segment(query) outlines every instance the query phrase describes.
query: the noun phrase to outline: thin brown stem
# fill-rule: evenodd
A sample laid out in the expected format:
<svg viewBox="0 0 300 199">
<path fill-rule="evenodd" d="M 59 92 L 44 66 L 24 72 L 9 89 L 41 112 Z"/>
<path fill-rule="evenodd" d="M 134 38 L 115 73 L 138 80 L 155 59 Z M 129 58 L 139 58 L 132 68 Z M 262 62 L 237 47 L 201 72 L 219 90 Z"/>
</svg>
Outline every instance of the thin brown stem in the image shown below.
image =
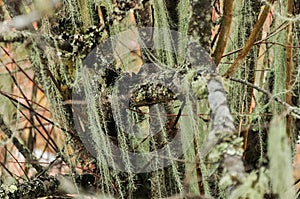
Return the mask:
<svg viewBox="0 0 300 199">
<path fill-rule="evenodd" d="M 277 29 L 277 30 L 267 36 L 267 37 L 260 40 L 254 43 L 254 45 L 258 45 L 264 42 L 270 38 L 274 36 L 278 33 L 284 29 L 289 25 L 285 23 L 281 24 Z M 222 58 L 239 52 L 244 48 L 240 48 L 235 50 L 234 50 L 230 52 L 229 52 L 222 56 Z"/>
<path fill-rule="evenodd" d="M 286 97 L 286 103 L 291 105 L 292 103 L 292 91 L 293 79 L 292 75 L 293 69 L 293 49 L 287 46 L 292 46 L 293 44 L 293 23 L 291 22 L 290 21 L 287 27 L 286 44 L 286 90 L 287 90 Z M 289 113 L 286 118 L 286 132 L 289 137 L 291 136 L 292 128 L 292 117 Z M 293 14 L 293 0 L 288 0 L 288 15 L 292 16 Z"/>
<path fill-rule="evenodd" d="M 0 116 L 0 128 L 5 134 L 8 138 L 11 138 L 14 145 L 18 150 L 26 159 L 31 161 L 32 160 L 36 162 L 36 157 L 31 154 L 28 148 L 25 147 L 17 138 L 13 136 L 13 132 L 11 130 L 4 122 L 2 116 Z M 35 168 L 37 172 L 42 172 L 43 170 L 43 168 L 38 164 L 32 164 L 33 168 Z"/>
<path fill-rule="evenodd" d="M 226 47 L 227 42 L 230 34 L 230 29 L 232 21 L 233 10 L 234 0 L 224 0 L 224 6 L 223 11 L 224 9 L 224 14 L 222 19 L 222 23 L 220 32 L 216 47 L 216 48 L 212 56 L 217 67 L 220 62 L 222 58 L 222 56 Z"/>
<path fill-rule="evenodd" d="M 261 88 L 260 87 L 246 81 L 239 79 L 231 77 L 230 80 L 236 82 L 246 85 L 253 88 L 258 91 L 263 93 L 264 94 L 271 100 L 273 100 L 281 104 L 286 107 L 289 111 L 290 112 L 294 113 L 298 117 L 300 117 L 300 110 L 298 108 L 294 107 L 277 97 L 272 95 L 270 92 Z"/>
</svg>

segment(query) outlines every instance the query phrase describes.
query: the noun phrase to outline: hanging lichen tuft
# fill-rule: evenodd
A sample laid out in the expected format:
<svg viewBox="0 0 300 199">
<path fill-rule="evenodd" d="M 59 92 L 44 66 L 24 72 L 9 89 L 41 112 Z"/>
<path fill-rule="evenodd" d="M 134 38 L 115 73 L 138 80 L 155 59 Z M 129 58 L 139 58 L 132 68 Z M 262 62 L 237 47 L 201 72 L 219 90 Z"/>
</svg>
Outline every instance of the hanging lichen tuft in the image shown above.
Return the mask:
<svg viewBox="0 0 300 199">
<path fill-rule="evenodd" d="M 73 34 L 77 28 L 78 30 L 78 28 L 82 22 L 81 15 L 78 15 L 79 12 L 80 14 L 79 4 L 78 0 L 66 0 L 68 1 L 64 1 L 65 7 L 64 5 L 65 11 L 65 16 L 69 16 L 66 19 L 66 21 L 71 22 L 68 28 L 68 29 L 73 31 Z"/>
<path fill-rule="evenodd" d="M 246 39 L 246 27 L 244 23 L 245 17 L 248 21 L 248 18 L 242 13 L 247 13 L 247 6 L 246 8 L 244 0 L 236 0 L 234 3 L 234 7 L 233 22 L 232 27 L 237 27 L 231 29 L 230 38 L 226 47 L 225 54 L 234 50 L 240 48 L 245 45 Z M 243 113 L 243 107 L 242 105 L 245 97 L 244 94 L 245 86 L 232 82 L 231 82 L 230 86 L 230 90 L 228 93 L 229 102 L 232 112 L 236 112 Z M 227 68 L 237 56 L 235 53 L 227 57 L 223 58 L 218 68 L 220 73 L 223 74 L 227 69 Z M 236 78 L 244 79 L 243 75 L 242 70 L 236 72 Z M 246 68 L 246 64 L 243 62 L 241 68 Z M 239 120 L 241 118 L 235 118 Z"/>
<path fill-rule="evenodd" d="M 43 88 L 49 102 L 51 109 L 52 118 L 56 125 L 64 129 L 69 129 L 70 125 L 69 115 L 66 110 L 63 104 L 64 99 L 62 95 L 61 90 L 56 80 L 54 75 L 56 74 L 55 64 L 53 64 L 53 60 L 49 59 L 50 58 L 51 50 L 46 47 L 45 51 L 42 50 L 39 42 L 32 38 L 33 43 L 32 46 L 30 57 L 33 67 L 38 77 L 38 80 L 41 84 Z M 71 142 L 66 142 L 64 147 L 64 151 L 61 152 L 64 153 L 71 168 L 72 173 L 74 168 L 75 168 L 74 161 L 71 160 L 70 153 L 74 152 L 71 150 L 67 150 L 69 144 L 73 145 L 75 143 Z M 65 139 L 70 140 L 70 135 L 65 132 Z M 44 54 L 45 52 L 49 52 L 49 54 Z"/>
<path fill-rule="evenodd" d="M 178 56 L 177 62 L 179 66 L 183 63 L 184 59 L 184 57 L 179 56 L 183 54 L 184 56 L 187 43 L 186 39 L 184 39 L 188 34 L 189 23 L 191 15 L 191 8 L 190 1 L 188 0 L 180 0 L 178 4 L 177 11 L 178 9 L 178 20 L 179 22 L 178 27 L 178 31 L 182 36 L 183 37 L 178 39 L 178 52 L 179 58 Z"/>
<path fill-rule="evenodd" d="M 286 73 L 286 58 L 285 47 L 281 46 L 272 47 L 271 56 L 273 59 L 271 71 L 273 73 L 274 81 L 273 94 L 279 98 L 283 101 L 285 101 L 286 86 L 285 82 L 286 78 L 285 79 Z M 285 43 L 286 41 L 286 31 L 285 29 L 280 31 L 277 35 L 272 38 L 271 39 L 272 42 Z M 279 114 L 284 110 L 282 105 L 278 104 L 274 104 L 274 107 L 275 113 Z M 280 17 L 276 17 L 275 20 L 275 24 L 276 24 L 275 28 L 281 25 L 284 21 Z M 280 12 L 285 12 L 277 3 L 275 7 L 275 12 L 282 13 Z"/>
<path fill-rule="evenodd" d="M 166 8 L 165 2 L 160 0 L 154 0 L 153 2 L 154 14 L 154 31 L 160 31 L 160 33 L 154 33 L 155 36 L 156 34 L 156 38 L 154 38 L 154 44 L 156 51 L 156 55 L 159 61 L 167 67 L 173 67 L 175 64 L 175 58 L 173 54 L 171 53 L 175 47 L 175 42 L 171 40 L 173 40 L 172 34 L 170 30 L 169 19 Z"/>
<path fill-rule="evenodd" d="M 106 9 L 110 21 L 108 27 L 110 36 L 115 38 L 112 44 L 113 63 L 105 63 L 105 69 L 120 72 L 116 80 L 112 80 L 114 86 L 107 86 L 106 77 L 111 74 L 100 71 L 101 75 L 96 75 L 99 71 L 85 70 L 81 63 L 90 49 L 85 50 L 80 54 L 81 46 L 76 46 L 76 38 L 80 36 L 84 29 L 95 23 L 92 16 L 94 1 L 84 0 L 69 0 L 64 2 L 66 7 L 64 11 L 67 16 L 67 32 L 70 38 L 71 52 L 66 52 L 59 48 L 59 43 L 54 40 L 54 46 L 44 48 L 44 55 L 38 42 L 34 45 L 32 58 L 34 66 L 40 73 L 41 81 L 50 100 L 54 107 L 54 115 L 64 128 L 68 129 L 68 124 L 73 118 L 65 119 L 66 113 L 63 100 L 67 100 L 77 89 L 81 91 L 84 97 L 83 102 L 84 109 L 80 112 L 78 121 L 80 128 L 76 129 L 79 136 L 86 147 L 97 159 L 97 166 L 99 177 L 98 185 L 101 191 L 115 196 L 119 198 L 134 198 L 142 195 L 144 191 L 148 197 L 159 198 L 188 193 L 197 193 L 212 195 L 217 191 L 219 196 L 226 193 L 222 190 L 215 190 L 211 185 L 218 185 L 211 173 L 215 172 L 213 168 L 209 168 L 209 163 L 198 160 L 199 151 L 208 132 L 209 113 L 207 96 L 201 96 L 202 88 L 206 89 L 207 83 L 206 78 L 195 80 L 195 73 L 189 81 L 178 82 L 185 92 L 184 99 L 171 98 L 164 102 L 152 100 L 159 95 L 157 87 L 162 90 L 164 95 L 168 92 L 160 87 L 162 82 L 156 82 L 159 75 L 172 75 L 176 73 L 157 74 L 152 70 L 152 80 L 149 74 L 143 79 L 144 85 L 134 81 L 134 77 L 143 72 L 143 67 L 135 73 L 129 70 L 131 52 L 123 49 L 126 39 L 133 43 L 138 42 L 135 33 L 125 35 L 119 34 L 128 29 L 134 30 L 136 25 L 133 12 L 123 9 L 119 0 L 113 5 L 110 0 L 98 2 Z M 186 56 L 186 41 L 176 37 L 170 30 L 170 21 L 164 0 L 153 0 L 154 24 L 154 54 L 152 62 L 164 71 L 168 68 L 175 68 L 177 64 L 183 64 L 183 57 L 177 57 L 176 53 Z M 188 1 L 181 0 L 178 6 L 179 29 L 184 39 L 188 32 L 189 21 L 192 9 Z M 134 105 L 135 101 L 130 98 L 136 94 L 148 103 L 150 98 L 151 103 L 142 106 Z M 153 159 L 142 160 L 134 157 L 137 154 L 142 155 L 151 153 Z M 197 97 L 201 98 L 200 104 L 189 92 L 191 87 L 196 90 Z M 84 37 L 85 44 L 95 46 L 94 40 Z M 43 26 L 46 33 L 51 33 L 48 23 L 45 19 Z M 137 87 L 130 97 L 122 92 Z M 96 60 L 109 61 L 97 56 L 101 49 L 97 49 Z M 192 31 L 196 34 L 199 29 L 195 25 Z M 198 73 L 202 66 L 194 65 Z M 176 148 L 182 149 L 180 154 L 176 154 Z M 81 13 L 79 18 L 74 17 L 76 12 Z M 102 63 L 91 63 L 88 67 L 94 66 Z M 247 25 L 239 22 L 239 26 L 243 28 Z M 73 88 L 72 93 L 66 93 L 70 87 Z M 204 46 L 209 40 L 206 34 Z M 237 32 L 234 41 L 239 41 Z M 176 135 L 175 146 L 171 145 Z M 231 45 L 232 50 L 240 46 Z M 178 93 L 173 93 L 172 97 L 181 95 Z M 144 171 L 150 163 L 150 170 Z M 198 57 L 189 57 L 196 59 L 202 59 Z M 197 12 L 193 15 L 196 19 Z M 203 116 L 198 116 L 199 111 Z M 179 52 L 175 51 L 179 46 Z"/>
<path fill-rule="evenodd" d="M 293 176 L 291 156 L 291 151 L 290 147 L 288 143 L 288 138 L 286 134 L 285 125 L 284 119 L 279 116 L 274 118 L 271 122 L 268 144 L 268 156 L 270 160 L 270 175 L 272 187 L 272 192 L 278 194 L 279 198 L 290 199 L 295 199 L 295 191 L 293 187 L 294 183 Z"/>
</svg>

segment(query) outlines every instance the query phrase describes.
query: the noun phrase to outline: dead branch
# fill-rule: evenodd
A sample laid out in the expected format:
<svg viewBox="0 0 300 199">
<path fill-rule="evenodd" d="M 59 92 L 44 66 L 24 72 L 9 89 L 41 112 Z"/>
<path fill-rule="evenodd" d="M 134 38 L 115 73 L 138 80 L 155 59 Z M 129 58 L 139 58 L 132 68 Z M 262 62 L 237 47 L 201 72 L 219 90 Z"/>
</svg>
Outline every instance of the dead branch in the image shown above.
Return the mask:
<svg viewBox="0 0 300 199">
<path fill-rule="evenodd" d="M 224 9 L 223 7 L 224 12 L 222 20 L 221 28 L 215 51 L 214 52 L 212 55 L 213 58 L 216 65 L 217 66 L 219 64 L 225 49 L 230 33 L 230 29 L 232 20 L 233 10 L 234 0 L 224 0 Z"/>
<path fill-rule="evenodd" d="M 39 173 L 43 171 L 43 167 L 40 165 L 36 163 L 38 162 L 37 160 L 31 153 L 28 148 L 27 148 L 22 144 L 21 143 L 17 138 L 13 136 L 13 133 L 9 128 L 4 122 L 1 114 L 0 117 L 0 128 L 5 134 L 9 139 L 12 138 L 12 141 L 14 145 L 25 158 L 31 162 L 32 166 L 37 170 L 35 171 L 39 172 Z"/>
<path fill-rule="evenodd" d="M 253 46 L 257 38 L 266 19 L 270 11 L 270 7 L 274 2 L 274 0 L 271 0 L 270 3 L 271 5 L 268 4 L 264 6 L 264 8 L 262 12 L 254 26 L 252 31 L 245 45 L 234 62 L 226 72 L 223 76 L 226 78 L 228 78 L 232 76 L 249 52 L 250 50 Z"/>
<path fill-rule="evenodd" d="M 286 89 L 287 91 L 285 100 L 287 104 L 292 104 L 292 92 L 291 90 L 293 86 L 293 49 L 288 47 L 286 47 Z M 288 46 L 292 46 L 293 44 L 293 23 L 291 22 L 289 22 L 287 27 L 286 38 L 286 45 Z M 286 131 L 288 136 L 291 136 L 292 130 L 292 122 L 293 120 L 291 115 L 287 115 L 286 120 L 287 118 L 286 125 Z M 293 0 L 288 0 L 288 13 L 291 17 L 293 14 Z"/>
</svg>

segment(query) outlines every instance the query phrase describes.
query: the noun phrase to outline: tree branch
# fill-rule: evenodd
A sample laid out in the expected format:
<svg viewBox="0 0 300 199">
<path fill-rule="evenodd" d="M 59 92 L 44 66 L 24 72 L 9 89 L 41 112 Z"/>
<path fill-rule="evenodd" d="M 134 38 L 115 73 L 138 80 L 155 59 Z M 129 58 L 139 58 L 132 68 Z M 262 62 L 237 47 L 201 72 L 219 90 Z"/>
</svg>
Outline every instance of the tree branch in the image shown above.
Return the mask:
<svg viewBox="0 0 300 199">
<path fill-rule="evenodd" d="M 291 92 L 293 85 L 293 48 L 288 47 L 291 46 L 293 46 L 293 23 L 291 22 L 289 22 L 287 27 L 286 38 L 286 89 L 287 91 L 285 100 L 287 104 L 292 104 L 292 90 Z M 286 131 L 288 136 L 290 137 L 292 132 L 292 117 L 291 115 L 287 115 L 286 120 Z M 288 15 L 291 16 L 293 15 L 293 0 L 288 0 L 288 5 L 287 7 Z"/>
<path fill-rule="evenodd" d="M 60 183 L 57 178 L 53 177 L 46 177 L 48 178 L 43 178 L 35 179 L 19 184 L 7 186 L 1 186 L 0 189 L 0 198 L 4 198 L 17 199 L 21 198 L 23 199 L 36 198 L 44 196 L 49 196 L 54 194 L 58 189 Z"/>
<path fill-rule="evenodd" d="M 228 78 L 232 76 L 247 55 L 254 44 L 256 39 L 258 37 L 262 27 L 270 11 L 271 6 L 274 2 L 274 0 L 270 0 L 270 4 L 266 4 L 262 12 L 254 26 L 252 31 L 244 47 L 241 51 L 238 56 L 230 67 L 223 76 L 226 78 Z"/>
<path fill-rule="evenodd" d="M 222 19 L 222 23 L 220 32 L 216 47 L 216 48 L 212 56 L 217 67 L 219 64 L 223 54 L 226 47 L 226 46 L 230 32 L 230 29 L 232 21 L 233 10 L 234 0 L 224 0 L 224 6 L 223 11 L 224 9 L 224 14 Z"/>
</svg>

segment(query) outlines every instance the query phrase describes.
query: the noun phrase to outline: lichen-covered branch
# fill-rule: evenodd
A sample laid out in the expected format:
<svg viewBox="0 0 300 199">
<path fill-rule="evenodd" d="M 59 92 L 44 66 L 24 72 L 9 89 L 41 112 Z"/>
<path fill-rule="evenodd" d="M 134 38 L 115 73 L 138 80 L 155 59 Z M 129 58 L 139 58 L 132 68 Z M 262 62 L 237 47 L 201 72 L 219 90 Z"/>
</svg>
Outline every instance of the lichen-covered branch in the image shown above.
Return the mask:
<svg viewBox="0 0 300 199">
<path fill-rule="evenodd" d="M 221 81 L 215 77 L 210 80 L 207 85 L 209 94 L 208 99 L 211 110 L 211 129 L 209 132 L 208 138 L 200 151 L 200 155 L 204 155 L 204 157 L 207 152 L 208 154 L 206 161 L 214 167 L 220 169 L 219 174 L 216 173 L 216 175 L 221 175 L 219 184 L 220 188 L 226 190 L 227 194 L 230 195 L 233 188 L 242 183 L 245 177 L 245 171 L 242 159 L 243 151 L 243 142 L 242 138 L 238 137 L 229 108 L 227 103 L 226 94 L 223 88 Z"/>
<path fill-rule="evenodd" d="M 27 39 L 30 34 L 31 36 L 31 33 L 27 32 L 29 33 L 22 31 L 23 32 L 17 31 L 11 31 L 9 32 L 3 32 L 1 33 L 0 31 L 0 42 L 8 43 L 13 42 L 23 42 Z"/>
<path fill-rule="evenodd" d="M 58 190 L 59 184 L 60 184 L 57 178 L 53 177 L 48 177 L 44 178 L 34 179 L 20 184 L 16 184 L 8 185 L 9 186 L 4 185 L 0 186 L 0 198 L 19 199 L 28 199 L 54 195 Z"/>
<path fill-rule="evenodd" d="M 6 184 L 0 185 L 0 198 L 19 199 L 28 199 L 44 197 L 50 196 L 48 197 L 63 198 L 70 198 L 65 194 L 77 194 L 83 197 L 83 193 L 77 191 L 87 192 L 95 188 L 96 182 L 95 176 L 89 173 L 85 173 L 80 175 L 75 173 L 73 176 L 63 175 L 40 177 L 19 183 L 7 185 Z"/>
<path fill-rule="evenodd" d="M 243 150 L 243 139 L 238 137 L 228 105 L 226 94 L 222 82 L 222 77 L 216 73 L 216 66 L 210 58 L 208 54 L 203 52 L 203 49 L 198 42 L 191 41 L 187 46 L 187 56 L 189 61 L 196 71 L 196 77 L 191 78 L 198 87 L 202 84 L 207 86 L 208 94 L 208 100 L 211 111 L 211 120 L 210 129 L 206 139 L 198 152 L 197 161 L 203 160 L 213 168 L 215 168 L 213 174 L 221 181 L 215 185 L 221 188 L 221 189 L 226 190 L 226 194 L 230 195 L 233 188 L 241 184 L 245 177 L 245 171 L 242 160 Z M 196 96 L 201 93 L 199 89 L 195 89 Z M 212 185 L 215 180 L 212 180 Z M 202 82 L 204 78 L 206 81 Z"/>
</svg>

